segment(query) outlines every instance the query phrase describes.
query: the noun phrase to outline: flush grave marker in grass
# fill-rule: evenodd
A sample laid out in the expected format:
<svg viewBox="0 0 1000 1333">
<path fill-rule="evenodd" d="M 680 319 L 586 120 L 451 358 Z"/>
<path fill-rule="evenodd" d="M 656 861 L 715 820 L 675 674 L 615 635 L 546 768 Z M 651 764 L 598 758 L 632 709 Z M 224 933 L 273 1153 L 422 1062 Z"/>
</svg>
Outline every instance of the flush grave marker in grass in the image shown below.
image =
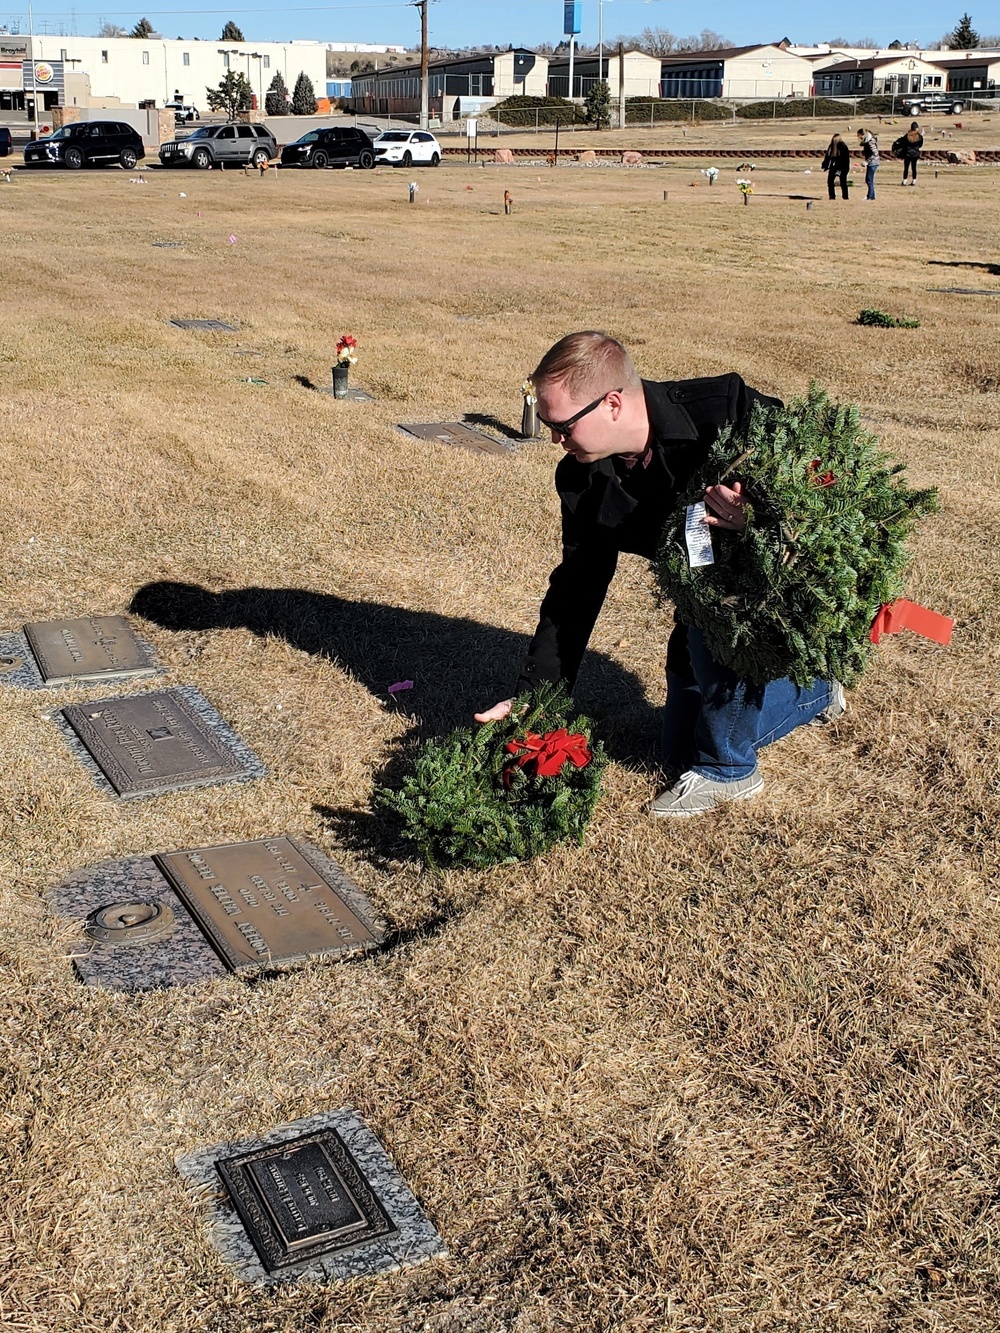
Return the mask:
<svg viewBox="0 0 1000 1333">
<path fill-rule="evenodd" d="M 227 1194 L 217 1205 L 211 1236 L 219 1252 L 249 1281 L 266 1284 L 290 1280 L 341 1280 L 390 1272 L 447 1253 L 441 1238 L 376 1137 L 352 1109 L 314 1115 L 264 1134 L 259 1139 L 221 1144 L 179 1156 L 176 1165 L 186 1179 L 217 1198 L 220 1178 Z"/>
<path fill-rule="evenodd" d="M 372 904 L 336 863 L 315 848 L 284 836 L 197 848 L 103 863 L 75 873 L 46 894 L 56 914 L 83 927 L 84 941 L 71 951 L 76 971 L 85 984 L 129 992 L 190 984 L 232 971 L 245 976 L 293 968 L 312 960 L 338 961 L 375 951 L 383 944 L 385 923 L 378 919 Z"/>
<path fill-rule="evenodd" d="M 23 688 L 36 689 L 147 676 L 159 672 L 152 647 L 134 632 L 126 619 L 120 615 L 97 616 L 27 623 L 21 630 L 0 634 L 0 680 Z"/>
<path fill-rule="evenodd" d="M 514 451 L 511 446 L 459 422 L 399 423 L 396 428 L 405 434 L 417 439 L 437 440 L 450 445 L 469 449 L 475 452 L 497 454 L 506 454 Z"/>
<path fill-rule="evenodd" d="M 237 332 L 237 327 L 218 319 L 192 319 L 174 318 L 166 321 L 167 324 L 180 329 L 202 331 Z"/>
<path fill-rule="evenodd" d="M 189 686 L 105 700 L 67 707 L 54 715 L 74 750 L 104 786 L 123 799 L 145 797 L 185 788 L 231 781 L 244 781 L 264 775 L 267 770 L 197 690 Z"/>
</svg>

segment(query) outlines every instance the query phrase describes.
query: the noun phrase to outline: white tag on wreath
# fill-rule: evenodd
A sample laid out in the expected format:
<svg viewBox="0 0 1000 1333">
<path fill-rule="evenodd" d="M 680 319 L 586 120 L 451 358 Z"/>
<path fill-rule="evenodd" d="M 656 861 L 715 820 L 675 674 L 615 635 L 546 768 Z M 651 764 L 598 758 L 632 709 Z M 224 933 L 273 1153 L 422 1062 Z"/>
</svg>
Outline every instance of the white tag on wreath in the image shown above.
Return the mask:
<svg viewBox="0 0 1000 1333">
<path fill-rule="evenodd" d="M 702 501 L 688 506 L 686 511 L 685 530 L 685 538 L 688 552 L 689 564 L 692 568 L 714 564 L 714 556 L 712 547 L 711 530 L 706 521 L 706 506 Z"/>
</svg>

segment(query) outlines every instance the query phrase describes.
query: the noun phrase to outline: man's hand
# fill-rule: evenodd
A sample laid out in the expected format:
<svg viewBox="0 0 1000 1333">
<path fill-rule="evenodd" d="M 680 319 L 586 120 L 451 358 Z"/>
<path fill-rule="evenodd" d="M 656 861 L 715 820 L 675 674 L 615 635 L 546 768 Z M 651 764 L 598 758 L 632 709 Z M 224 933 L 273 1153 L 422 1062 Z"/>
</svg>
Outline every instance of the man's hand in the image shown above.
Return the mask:
<svg viewBox="0 0 1000 1333">
<path fill-rule="evenodd" d="M 707 509 L 713 511 L 706 514 L 706 523 L 711 526 L 734 531 L 742 531 L 746 525 L 745 500 L 742 483 L 738 481 L 731 487 L 721 484 L 707 488 L 704 498 Z"/>
<path fill-rule="evenodd" d="M 513 703 L 513 699 L 507 699 L 496 704 L 491 708 L 483 712 L 474 714 L 474 719 L 481 724 L 504 719 L 509 715 Z"/>
</svg>

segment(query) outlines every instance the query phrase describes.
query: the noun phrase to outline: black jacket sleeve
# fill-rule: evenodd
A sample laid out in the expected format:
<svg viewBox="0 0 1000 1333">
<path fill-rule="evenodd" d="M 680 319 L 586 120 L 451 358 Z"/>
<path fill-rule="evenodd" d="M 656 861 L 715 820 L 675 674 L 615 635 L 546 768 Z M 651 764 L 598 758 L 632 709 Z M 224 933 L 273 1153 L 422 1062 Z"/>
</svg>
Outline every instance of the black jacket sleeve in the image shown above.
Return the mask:
<svg viewBox="0 0 1000 1333">
<path fill-rule="evenodd" d="M 549 586 L 540 608 L 539 621 L 517 684 L 519 693 L 542 681 L 564 681 L 572 688 L 584 653 L 617 566 L 617 548 L 591 526 L 582 526 L 563 505 L 563 559 L 550 577 Z"/>
</svg>

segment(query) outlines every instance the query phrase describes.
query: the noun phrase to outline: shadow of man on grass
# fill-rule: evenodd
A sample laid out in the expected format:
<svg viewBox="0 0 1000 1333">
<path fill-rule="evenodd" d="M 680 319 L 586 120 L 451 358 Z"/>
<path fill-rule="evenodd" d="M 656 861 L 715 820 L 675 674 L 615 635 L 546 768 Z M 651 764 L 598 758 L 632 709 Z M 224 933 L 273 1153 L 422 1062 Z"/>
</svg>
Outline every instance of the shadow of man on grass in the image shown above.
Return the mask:
<svg viewBox="0 0 1000 1333">
<path fill-rule="evenodd" d="M 293 588 L 246 587 L 215 592 L 195 584 L 163 581 L 146 584 L 134 594 L 129 610 L 166 629 L 176 631 L 245 628 L 258 635 L 278 635 L 300 650 L 329 659 L 383 699 L 392 683 L 413 679 L 415 688 L 397 696 L 400 708 L 413 718 L 420 738 L 444 734 L 456 726 L 471 724 L 473 713 L 510 694 L 529 641 L 521 634 L 473 620 Z M 644 765 L 654 757 L 658 711 L 648 703 L 641 682 L 634 674 L 603 654 L 590 652 L 574 694 L 579 708 L 593 718 L 611 756 L 622 763 Z"/>
<path fill-rule="evenodd" d="M 472 712 L 489 706 L 512 690 L 528 643 L 524 635 L 473 620 L 291 588 L 248 587 L 215 592 L 195 584 L 165 581 L 146 584 L 133 595 L 130 611 L 172 632 L 244 627 L 256 635 L 277 635 L 304 652 L 327 658 L 383 699 L 390 684 L 412 678 L 415 687 L 399 696 L 400 706 L 415 723 L 398 741 L 375 779 L 375 786 L 397 787 L 410 766 L 420 741 L 472 722 Z M 593 719 L 612 759 L 644 770 L 654 763 L 659 711 L 650 705 L 638 677 L 601 653 L 589 653 L 575 693 L 576 703 Z M 341 840 L 381 864 L 413 854 L 397 837 L 392 822 L 384 813 L 315 806 L 316 811 Z"/>
</svg>

